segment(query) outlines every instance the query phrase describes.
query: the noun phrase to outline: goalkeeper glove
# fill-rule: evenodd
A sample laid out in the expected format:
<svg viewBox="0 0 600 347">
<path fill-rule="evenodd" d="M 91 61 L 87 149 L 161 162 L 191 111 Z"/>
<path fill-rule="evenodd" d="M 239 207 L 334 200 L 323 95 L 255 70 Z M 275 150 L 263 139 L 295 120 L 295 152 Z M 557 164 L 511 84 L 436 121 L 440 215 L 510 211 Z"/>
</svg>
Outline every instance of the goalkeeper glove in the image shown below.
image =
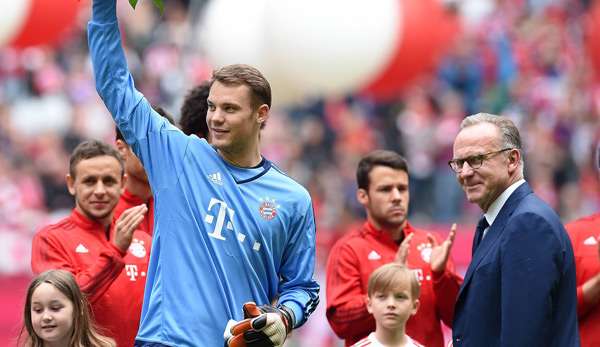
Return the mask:
<svg viewBox="0 0 600 347">
<path fill-rule="evenodd" d="M 238 322 L 230 321 L 225 331 L 226 345 L 230 347 L 275 347 L 282 346 L 287 336 L 291 331 L 294 325 L 294 316 L 293 311 L 282 305 L 276 307 L 269 305 L 258 306 L 253 302 L 249 302 L 243 305 L 244 316 L 245 320 Z"/>
</svg>

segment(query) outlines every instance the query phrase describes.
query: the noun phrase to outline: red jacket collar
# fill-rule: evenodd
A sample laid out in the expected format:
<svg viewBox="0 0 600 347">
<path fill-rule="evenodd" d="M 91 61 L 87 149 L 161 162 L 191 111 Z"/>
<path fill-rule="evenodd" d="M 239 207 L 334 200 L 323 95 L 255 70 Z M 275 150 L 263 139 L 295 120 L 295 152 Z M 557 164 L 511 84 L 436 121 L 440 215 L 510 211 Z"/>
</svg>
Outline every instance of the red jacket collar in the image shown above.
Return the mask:
<svg viewBox="0 0 600 347">
<path fill-rule="evenodd" d="M 390 232 L 384 230 L 378 229 L 374 226 L 368 221 L 366 221 L 363 226 L 363 229 L 369 234 L 387 243 L 398 245 L 392 237 Z M 410 234 L 414 232 L 414 229 L 411 224 L 407 221 L 406 225 L 403 231 L 405 237 Z"/>
<path fill-rule="evenodd" d="M 102 224 L 94 220 L 93 220 L 81 213 L 75 208 L 72 211 L 71 216 L 72 220 L 80 227 L 83 229 L 88 230 L 94 230 L 99 229 L 103 230 L 104 228 Z"/>
<path fill-rule="evenodd" d="M 89 218 L 83 214 L 79 212 L 75 207 L 70 216 L 71 220 L 79 227 L 83 230 L 88 231 L 93 233 L 100 232 L 104 233 L 105 237 L 108 239 L 112 239 L 112 232 L 107 234 L 107 231 L 103 224 Z M 115 222 L 113 218 L 109 230 L 113 231 L 114 224 Z"/>
</svg>

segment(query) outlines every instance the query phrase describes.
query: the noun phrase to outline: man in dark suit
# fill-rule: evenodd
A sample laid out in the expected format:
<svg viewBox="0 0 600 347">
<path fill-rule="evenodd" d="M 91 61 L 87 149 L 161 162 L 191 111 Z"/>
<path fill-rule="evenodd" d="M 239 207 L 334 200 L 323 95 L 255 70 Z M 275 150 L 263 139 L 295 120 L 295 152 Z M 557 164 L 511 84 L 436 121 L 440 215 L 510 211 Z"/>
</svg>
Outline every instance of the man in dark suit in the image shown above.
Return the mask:
<svg viewBox="0 0 600 347">
<path fill-rule="evenodd" d="M 449 163 L 470 202 L 478 205 L 485 213 L 478 224 L 473 243 L 473 257 L 458 295 L 453 324 L 453 347 L 512 346 L 580 346 L 577 328 L 575 270 L 572 246 L 565 230 L 555 212 L 534 194 L 524 179 L 520 136 L 517 128 L 508 118 L 486 114 L 477 114 L 464 119 L 454 143 L 453 152 L 454 158 Z"/>
</svg>

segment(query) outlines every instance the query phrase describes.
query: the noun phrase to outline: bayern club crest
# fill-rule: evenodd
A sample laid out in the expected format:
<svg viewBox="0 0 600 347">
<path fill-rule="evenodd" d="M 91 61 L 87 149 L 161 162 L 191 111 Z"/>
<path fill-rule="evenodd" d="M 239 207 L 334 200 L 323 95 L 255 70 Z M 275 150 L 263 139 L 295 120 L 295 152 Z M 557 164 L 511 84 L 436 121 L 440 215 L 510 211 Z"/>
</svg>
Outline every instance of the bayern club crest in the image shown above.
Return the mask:
<svg viewBox="0 0 600 347">
<path fill-rule="evenodd" d="M 146 255 L 146 250 L 144 246 L 144 241 L 140 240 L 134 238 L 131 243 L 129 247 L 129 252 L 134 256 L 138 258 L 144 258 Z"/>
<path fill-rule="evenodd" d="M 417 250 L 420 252 L 422 260 L 427 263 L 430 263 L 432 250 L 432 246 L 431 243 L 423 243 L 417 246 Z"/>
<path fill-rule="evenodd" d="M 269 221 L 273 219 L 277 216 L 279 205 L 276 204 L 275 199 L 272 199 L 267 197 L 262 199 L 261 198 L 261 203 L 259 207 L 259 213 L 262 218 Z"/>
</svg>

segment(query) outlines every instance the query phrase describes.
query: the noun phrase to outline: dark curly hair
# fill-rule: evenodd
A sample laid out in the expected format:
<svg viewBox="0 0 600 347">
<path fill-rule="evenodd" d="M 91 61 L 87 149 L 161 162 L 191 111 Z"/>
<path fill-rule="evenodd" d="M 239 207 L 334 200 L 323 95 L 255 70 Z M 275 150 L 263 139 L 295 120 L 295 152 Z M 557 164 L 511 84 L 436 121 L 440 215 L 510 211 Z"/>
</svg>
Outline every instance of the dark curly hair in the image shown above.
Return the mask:
<svg viewBox="0 0 600 347">
<path fill-rule="evenodd" d="M 186 96 L 183 104 L 181 108 L 181 117 L 179 123 L 181 130 L 187 135 L 194 134 L 202 138 L 208 138 L 208 127 L 206 122 L 207 108 L 208 110 L 207 99 L 209 94 L 210 86 L 209 81 L 206 81 L 191 89 Z"/>
</svg>

